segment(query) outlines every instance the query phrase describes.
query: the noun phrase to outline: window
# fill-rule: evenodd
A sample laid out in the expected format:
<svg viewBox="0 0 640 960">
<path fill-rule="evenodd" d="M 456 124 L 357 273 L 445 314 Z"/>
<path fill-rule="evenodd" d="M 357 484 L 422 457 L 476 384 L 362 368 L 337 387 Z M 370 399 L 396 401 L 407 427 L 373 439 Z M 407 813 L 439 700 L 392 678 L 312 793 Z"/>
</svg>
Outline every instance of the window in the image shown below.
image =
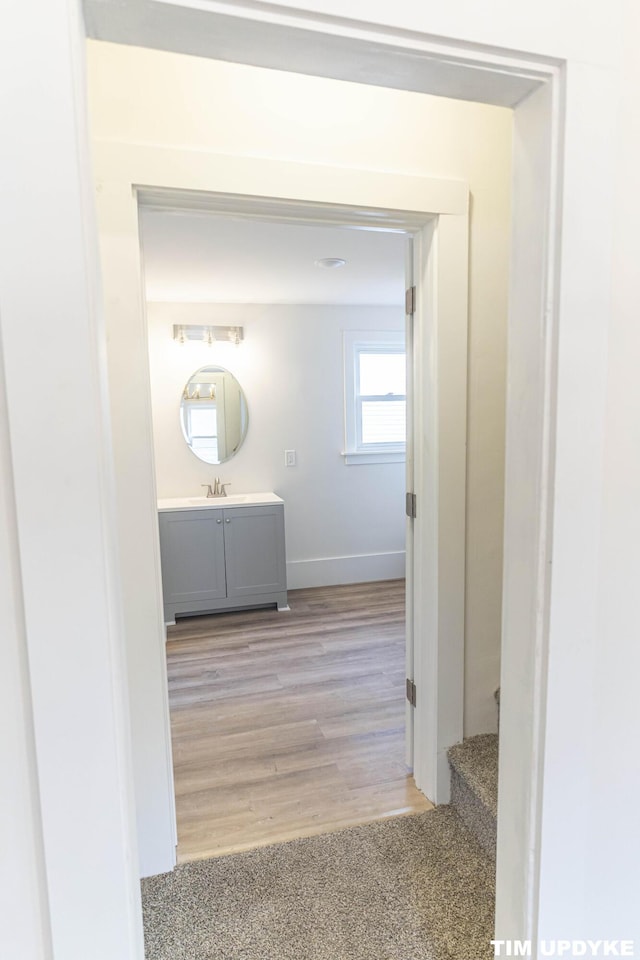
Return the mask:
<svg viewBox="0 0 640 960">
<path fill-rule="evenodd" d="M 383 331 L 369 332 L 349 331 L 344 334 L 346 448 L 344 454 L 346 463 L 399 462 L 405 460 L 406 440 L 406 360 L 404 334 L 399 331 Z"/>
</svg>

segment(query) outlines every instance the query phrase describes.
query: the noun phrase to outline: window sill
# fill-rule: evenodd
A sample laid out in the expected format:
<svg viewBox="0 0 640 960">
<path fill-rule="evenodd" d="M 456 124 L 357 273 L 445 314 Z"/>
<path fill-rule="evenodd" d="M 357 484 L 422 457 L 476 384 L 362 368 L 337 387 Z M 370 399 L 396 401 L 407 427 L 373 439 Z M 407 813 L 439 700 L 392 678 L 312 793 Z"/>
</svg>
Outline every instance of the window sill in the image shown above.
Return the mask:
<svg viewBox="0 0 640 960">
<path fill-rule="evenodd" d="M 406 461 L 406 450 L 395 450 L 393 451 L 344 451 L 340 454 L 344 459 L 345 465 L 362 465 L 392 463 L 401 463 Z"/>
</svg>

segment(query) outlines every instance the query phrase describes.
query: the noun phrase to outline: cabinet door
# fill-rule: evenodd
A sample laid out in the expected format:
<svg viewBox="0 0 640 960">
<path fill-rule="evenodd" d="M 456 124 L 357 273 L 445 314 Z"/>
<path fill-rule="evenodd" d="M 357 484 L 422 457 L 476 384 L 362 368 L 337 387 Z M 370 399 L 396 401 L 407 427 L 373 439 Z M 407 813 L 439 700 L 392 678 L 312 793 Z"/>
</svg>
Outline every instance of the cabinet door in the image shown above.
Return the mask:
<svg viewBox="0 0 640 960">
<path fill-rule="evenodd" d="M 170 511 L 160 514 L 160 535 L 164 604 L 171 604 L 220 599 L 226 596 L 225 560 L 223 510 Z"/>
<path fill-rule="evenodd" d="M 225 550 L 227 574 L 227 594 L 229 598 L 280 592 L 286 591 L 286 576 L 283 504 L 275 505 L 224 509 Z"/>
</svg>

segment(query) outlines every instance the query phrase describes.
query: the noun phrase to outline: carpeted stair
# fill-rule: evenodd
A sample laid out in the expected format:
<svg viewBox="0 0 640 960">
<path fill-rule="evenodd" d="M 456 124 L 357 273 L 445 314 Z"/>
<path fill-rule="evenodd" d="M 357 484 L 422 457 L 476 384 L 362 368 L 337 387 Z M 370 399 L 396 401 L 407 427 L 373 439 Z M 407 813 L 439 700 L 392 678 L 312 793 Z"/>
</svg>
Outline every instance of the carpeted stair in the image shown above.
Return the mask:
<svg viewBox="0 0 640 960">
<path fill-rule="evenodd" d="M 495 860 L 496 850 L 496 832 L 498 816 L 498 735 L 494 733 L 484 733 L 477 737 L 470 737 L 450 748 L 448 756 L 451 769 L 451 803 L 466 825 L 491 857 Z"/>
<path fill-rule="evenodd" d="M 448 758 L 451 770 L 451 810 L 456 812 L 471 835 L 469 843 L 476 841 L 486 854 L 483 868 L 485 881 L 495 883 L 498 792 L 498 734 L 484 734 L 468 738 L 448 749 Z M 498 715 L 498 726 L 500 719 L 500 687 L 495 692 Z"/>
<path fill-rule="evenodd" d="M 449 749 L 448 756 L 452 774 L 451 785 L 451 803 L 468 828 L 475 836 L 490 857 L 495 861 L 497 822 L 498 769 L 498 734 L 484 734 L 468 738 Z"/>
<path fill-rule="evenodd" d="M 498 734 L 483 734 L 468 738 L 449 749 L 448 756 L 451 772 L 451 804 L 489 856 L 495 863 L 497 830 L 498 776 Z M 498 714 L 498 726 L 500 721 L 500 687 L 494 693 Z"/>
</svg>

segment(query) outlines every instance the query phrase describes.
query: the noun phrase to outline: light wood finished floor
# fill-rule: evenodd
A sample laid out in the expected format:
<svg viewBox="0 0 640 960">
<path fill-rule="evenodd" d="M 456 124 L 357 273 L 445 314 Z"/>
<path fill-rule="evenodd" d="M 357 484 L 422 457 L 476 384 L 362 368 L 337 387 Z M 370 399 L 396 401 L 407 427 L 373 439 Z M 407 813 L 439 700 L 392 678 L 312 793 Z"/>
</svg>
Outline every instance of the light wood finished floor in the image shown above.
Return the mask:
<svg viewBox="0 0 640 960">
<path fill-rule="evenodd" d="M 180 862 L 238 851 L 303 836 L 309 836 L 389 816 L 427 810 L 432 806 L 417 789 L 404 762 L 404 581 L 387 582 L 290 591 L 291 611 L 257 610 L 183 619 L 168 630 L 167 651 Z"/>
</svg>

